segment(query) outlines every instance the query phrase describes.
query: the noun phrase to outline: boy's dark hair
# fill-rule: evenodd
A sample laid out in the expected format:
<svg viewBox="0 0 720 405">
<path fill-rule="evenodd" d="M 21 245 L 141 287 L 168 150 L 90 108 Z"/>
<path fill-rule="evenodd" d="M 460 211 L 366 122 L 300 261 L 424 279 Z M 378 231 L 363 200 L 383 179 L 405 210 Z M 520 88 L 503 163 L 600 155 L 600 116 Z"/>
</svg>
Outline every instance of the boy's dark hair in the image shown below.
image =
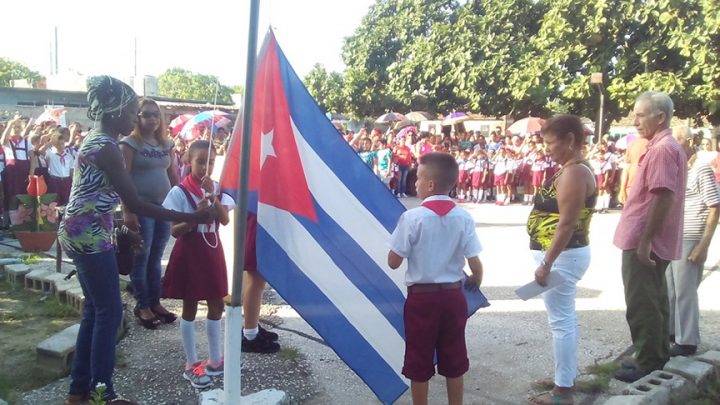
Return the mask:
<svg viewBox="0 0 720 405">
<path fill-rule="evenodd" d="M 195 153 L 200 150 L 208 150 L 211 146 L 213 154 L 217 152 L 216 151 L 214 145 L 210 146 L 210 142 L 205 140 L 197 140 L 189 145 L 186 153 L 187 161 L 191 161 L 194 154 Z"/>
<path fill-rule="evenodd" d="M 419 161 L 420 165 L 423 165 L 428 171 L 430 178 L 437 183 L 440 192 L 443 194 L 450 192 L 455 185 L 459 175 L 459 167 L 454 157 L 448 153 L 438 152 L 431 152 L 420 157 Z"/>
</svg>

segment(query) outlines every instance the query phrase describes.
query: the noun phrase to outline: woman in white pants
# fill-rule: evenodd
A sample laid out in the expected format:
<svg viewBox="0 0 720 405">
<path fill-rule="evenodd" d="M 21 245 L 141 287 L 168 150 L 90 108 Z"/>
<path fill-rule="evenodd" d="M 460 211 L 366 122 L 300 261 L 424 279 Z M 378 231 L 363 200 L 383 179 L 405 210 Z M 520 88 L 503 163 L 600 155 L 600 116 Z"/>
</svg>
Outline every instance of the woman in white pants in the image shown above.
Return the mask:
<svg viewBox="0 0 720 405">
<path fill-rule="evenodd" d="M 538 266 L 535 272 L 535 280 L 544 287 L 551 272 L 559 274 L 564 280 L 561 284 L 544 293 L 544 300 L 553 337 L 555 373 L 553 390 L 529 397 L 528 404 L 573 404 L 574 385 L 577 372 L 577 325 L 575 309 L 576 283 L 582 278 L 590 264 L 589 228 L 598 193 L 595 177 L 589 163 L 583 158 L 582 147 L 584 141 L 583 126 L 579 117 L 571 115 L 556 115 L 545 122 L 541 131 L 549 156 L 563 167 L 554 176 L 546 181 L 534 197 L 533 206 L 527 226 L 530 237 L 530 247 Z"/>
</svg>

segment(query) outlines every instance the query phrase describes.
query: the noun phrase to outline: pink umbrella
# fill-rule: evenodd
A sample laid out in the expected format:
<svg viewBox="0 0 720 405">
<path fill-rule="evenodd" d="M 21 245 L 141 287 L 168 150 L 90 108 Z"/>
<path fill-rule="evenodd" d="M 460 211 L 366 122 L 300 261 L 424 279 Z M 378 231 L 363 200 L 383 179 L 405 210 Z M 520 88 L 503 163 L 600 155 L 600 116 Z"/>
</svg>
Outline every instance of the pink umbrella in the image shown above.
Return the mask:
<svg viewBox="0 0 720 405">
<path fill-rule="evenodd" d="M 192 140 L 202 135 L 201 131 L 212 126 L 213 133 L 219 128 L 224 127 L 230 124 L 231 120 L 227 117 L 230 115 L 226 112 L 215 110 L 201 112 L 189 119 L 183 126 L 179 136 L 186 140 Z"/>
<path fill-rule="evenodd" d="M 532 133 L 540 131 L 545 121 L 544 119 L 536 117 L 528 117 L 515 122 L 506 130 L 514 134 L 525 134 Z"/>
<path fill-rule="evenodd" d="M 191 119 L 194 115 L 195 114 L 182 114 L 171 121 L 169 125 L 172 131 L 172 135 L 177 135 L 183 128 L 183 127 L 187 121 Z"/>
</svg>

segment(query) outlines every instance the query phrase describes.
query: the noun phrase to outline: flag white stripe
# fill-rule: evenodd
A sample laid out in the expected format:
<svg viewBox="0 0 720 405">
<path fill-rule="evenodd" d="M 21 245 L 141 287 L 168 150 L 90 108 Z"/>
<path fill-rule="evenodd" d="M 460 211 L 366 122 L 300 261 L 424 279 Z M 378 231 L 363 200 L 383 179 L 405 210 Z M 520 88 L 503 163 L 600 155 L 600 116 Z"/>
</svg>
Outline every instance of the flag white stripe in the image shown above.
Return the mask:
<svg viewBox="0 0 720 405">
<path fill-rule="evenodd" d="M 404 275 L 407 269 L 406 260 L 399 269 L 393 270 L 387 265 L 388 243 L 390 235 L 383 225 L 364 206 L 326 164 L 306 141 L 291 118 L 292 126 L 309 189 L 322 209 L 359 244 L 394 283 L 405 297 L 407 295 Z"/>
<path fill-rule="evenodd" d="M 288 212 L 259 202 L 258 209 L 258 223 L 285 251 L 289 257 L 318 288 L 336 307 L 378 353 L 393 369 L 401 379 L 406 380 L 401 374 L 405 344 L 404 340 L 376 306 L 349 280 L 301 223 Z"/>
</svg>

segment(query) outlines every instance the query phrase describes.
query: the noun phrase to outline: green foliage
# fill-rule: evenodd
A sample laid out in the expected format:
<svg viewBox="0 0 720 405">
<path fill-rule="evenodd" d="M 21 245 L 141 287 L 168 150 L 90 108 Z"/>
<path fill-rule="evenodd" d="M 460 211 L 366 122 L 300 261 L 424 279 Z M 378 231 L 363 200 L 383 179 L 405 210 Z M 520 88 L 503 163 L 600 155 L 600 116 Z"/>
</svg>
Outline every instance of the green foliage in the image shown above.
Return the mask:
<svg viewBox="0 0 720 405">
<path fill-rule="evenodd" d="M 228 103 L 232 102 L 231 95 L 242 89 L 241 85 L 231 88 L 221 84 L 216 76 L 207 75 L 194 73 L 180 68 L 173 68 L 167 70 L 160 75 L 158 79 L 159 95 L 166 97 L 204 101 L 214 103 L 217 94 L 217 103 Z"/>
<path fill-rule="evenodd" d="M 27 79 L 31 81 L 36 81 L 41 79 L 42 77 L 38 72 L 34 71 L 23 65 L 5 58 L 0 57 L 0 87 L 9 87 L 12 80 Z"/>
<path fill-rule="evenodd" d="M 327 112 L 343 112 L 347 110 L 347 104 L 343 92 L 344 81 L 342 74 L 335 72 L 328 73 L 324 67 L 319 64 L 315 64 L 310 72 L 304 78 L 304 84 L 323 110 Z"/>
<path fill-rule="evenodd" d="M 659 0 L 647 1 L 601 0 L 588 1 L 578 0 L 470 0 L 462 3 L 445 0 L 376 0 L 353 35 L 345 39 L 343 58 L 347 68 L 343 78 L 332 77 L 333 83 L 343 81 L 348 113 L 358 116 L 376 116 L 388 110 L 422 110 L 442 112 L 465 110 L 491 115 L 509 114 L 518 117 L 530 114 L 543 116 L 560 110 L 593 118 L 599 106 L 598 89 L 589 83 L 590 73 L 603 73 L 605 98 L 604 124 L 628 114 L 636 96 L 645 90 L 664 90 L 672 95 L 679 118 L 707 119 L 714 124 L 720 124 L 720 3 L 716 0 Z M 327 93 L 332 88 L 330 75 L 314 68 L 314 79 L 306 82 L 327 108 L 331 108 Z"/>
</svg>

